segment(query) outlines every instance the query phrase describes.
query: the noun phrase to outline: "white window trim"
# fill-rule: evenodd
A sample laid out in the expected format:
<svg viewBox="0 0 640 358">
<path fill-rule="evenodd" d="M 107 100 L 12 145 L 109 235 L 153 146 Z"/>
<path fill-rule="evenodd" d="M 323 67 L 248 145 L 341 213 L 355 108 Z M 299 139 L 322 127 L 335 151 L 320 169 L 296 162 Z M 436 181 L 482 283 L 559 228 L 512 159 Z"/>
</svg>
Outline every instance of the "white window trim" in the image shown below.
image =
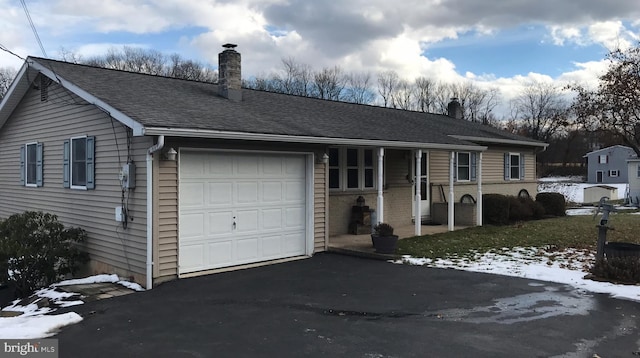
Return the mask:
<svg viewBox="0 0 640 358">
<path fill-rule="evenodd" d="M 339 158 L 339 166 L 337 166 L 339 172 L 340 180 L 338 188 L 329 188 L 330 191 L 335 192 L 366 191 L 364 190 L 376 190 L 378 186 L 377 179 L 377 158 L 375 149 L 371 148 L 351 147 L 337 147 Z M 356 149 L 358 152 L 358 188 L 347 188 L 348 173 L 347 158 L 347 149 Z M 365 157 L 364 150 L 371 150 L 373 162 L 371 167 L 373 171 L 373 187 L 365 187 L 365 171 L 366 167 L 364 161 Z M 336 168 L 334 165 L 330 168 Z"/>
<path fill-rule="evenodd" d="M 609 177 L 619 177 L 619 171 L 617 170 L 609 170 Z"/>
<path fill-rule="evenodd" d="M 36 157 L 37 155 L 37 146 L 38 142 L 30 142 L 25 144 L 24 167 L 24 177 L 25 187 L 38 187 L 37 182 L 37 166 L 36 169 L 36 175 L 35 182 L 31 184 L 28 181 L 28 169 L 29 165 L 27 164 L 29 163 L 28 158 L 28 146 L 33 144 L 36 148 Z M 37 158 L 36 160 L 36 166 L 37 164 Z"/>
<path fill-rule="evenodd" d="M 86 145 L 86 138 L 88 138 L 88 136 L 84 135 L 86 136 L 81 136 L 71 137 L 69 143 L 69 188 L 71 189 L 82 190 L 87 190 L 86 181 L 86 177 L 85 180 L 85 184 L 84 186 L 74 185 L 73 182 L 73 144 L 74 140 L 79 139 L 85 139 L 85 151 L 87 150 Z M 86 160 L 86 151 L 85 153 L 85 162 Z"/>
<path fill-rule="evenodd" d="M 509 155 L 509 181 L 520 181 L 522 176 L 522 174 L 520 170 L 522 157 L 521 153 L 514 153 L 510 152 Z M 517 178 L 513 178 L 511 170 L 512 170 L 511 158 L 512 156 L 516 156 L 519 158 L 517 167 L 518 171 L 518 176 Z"/>
<path fill-rule="evenodd" d="M 607 156 L 606 154 L 602 154 L 598 156 L 598 164 L 607 164 Z M 604 163 L 602 160 L 604 157 Z"/>
<path fill-rule="evenodd" d="M 458 182 L 471 182 L 471 169 L 472 165 L 471 160 L 471 152 L 456 152 L 456 169 L 455 167 L 456 173 L 456 178 Z M 467 164 L 468 179 L 460 179 L 459 170 L 460 161 L 459 160 L 459 154 L 467 154 L 468 156 L 468 166 Z"/>
</svg>

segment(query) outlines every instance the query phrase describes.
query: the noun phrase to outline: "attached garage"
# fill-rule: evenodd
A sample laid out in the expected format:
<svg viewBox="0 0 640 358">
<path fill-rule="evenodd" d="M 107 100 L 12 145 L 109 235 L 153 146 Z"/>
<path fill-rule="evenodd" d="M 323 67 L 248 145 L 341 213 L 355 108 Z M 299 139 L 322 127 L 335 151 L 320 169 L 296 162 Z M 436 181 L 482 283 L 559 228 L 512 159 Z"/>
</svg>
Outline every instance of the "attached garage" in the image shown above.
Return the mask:
<svg viewBox="0 0 640 358">
<path fill-rule="evenodd" d="M 312 187 L 313 169 L 308 155 L 302 154 L 219 151 L 181 150 L 179 161 L 179 251 L 178 259 L 179 274 L 312 254 L 313 250 L 313 214 L 313 196 L 310 192 Z"/>
</svg>

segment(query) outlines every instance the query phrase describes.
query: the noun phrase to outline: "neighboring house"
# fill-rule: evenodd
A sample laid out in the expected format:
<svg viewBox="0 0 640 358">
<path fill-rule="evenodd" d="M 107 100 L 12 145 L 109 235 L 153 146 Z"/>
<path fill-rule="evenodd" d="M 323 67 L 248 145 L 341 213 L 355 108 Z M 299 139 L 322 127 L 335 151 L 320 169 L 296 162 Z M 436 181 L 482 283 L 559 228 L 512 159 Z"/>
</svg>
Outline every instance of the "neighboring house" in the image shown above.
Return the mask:
<svg viewBox="0 0 640 358">
<path fill-rule="evenodd" d="M 632 148 L 620 145 L 613 146 L 593 151 L 585 155 L 587 163 L 587 169 L 588 173 L 587 180 L 588 183 L 608 184 L 615 183 L 627 183 L 627 159 L 637 156 Z"/>
<path fill-rule="evenodd" d="M 640 207 L 640 158 L 635 158 L 627 160 L 628 170 L 628 181 L 629 185 L 628 198 L 630 204 Z"/>
<path fill-rule="evenodd" d="M 375 212 L 377 221 L 399 226 L 413 226 L 420 235 L 420 218 L 442 214 L 452 231 L 456 225 L 481 225 L 482 193 L 535 194 L 537 186 L 535 170 L 536 154 L 547 145 L 476 123 L 439 115 L 241 89 L 240 54 L 229 47 L 219 55 L 219 85 L 99 68 L 32 57 L 28 58 L 0 106 L 0 218 L 29 209 L 55 213 L 65 225 L 81 226 L 90 234 L 86 248 L 91 257 L 90 271 L 115 273 L 150 287 L 157 282 L 207 273 L 217 269 L 294 257 L 309 256 L 327 249 L 334 235 L 348 233 L 351 209 L 360 195 Z"/>
</svg>

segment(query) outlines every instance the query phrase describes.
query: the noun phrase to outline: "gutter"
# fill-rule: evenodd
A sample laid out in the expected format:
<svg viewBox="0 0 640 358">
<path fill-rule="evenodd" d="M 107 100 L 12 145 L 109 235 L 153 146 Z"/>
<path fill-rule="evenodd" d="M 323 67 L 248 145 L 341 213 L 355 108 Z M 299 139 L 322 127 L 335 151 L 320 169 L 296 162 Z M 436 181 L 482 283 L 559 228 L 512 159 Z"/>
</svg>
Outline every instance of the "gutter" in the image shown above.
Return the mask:
<svg viewBox="0 0 640 358">
<path fill-rule="evenodd" d="M 164 146 L 165 139 L 164 135 L 159 135 L 156 144 L 149 148 L 146 155 L 146 160 L 147 198 L 147 230 L 146 263 L 146 289 L 148 290 L 152 289 L 153 283 L 153 154 L 161 150 Z"/>
<path fill-rule="evenodd" d="M 250 140 L 257 141 L 301 143 L 337 145 L 385 147 L 394 148 L 423 149 L 460 150 L 475 151 L 485 151 L 488 147 L 479 145 L 431 143 L 411 142 L 387 140 L 321 137 L 256 133 L 236 132 L 213 130 L 194 129 L 145 127 L 145 135 L 166 135 L 184 137 L 190 137 L 220 139 Z"/>
</svg>

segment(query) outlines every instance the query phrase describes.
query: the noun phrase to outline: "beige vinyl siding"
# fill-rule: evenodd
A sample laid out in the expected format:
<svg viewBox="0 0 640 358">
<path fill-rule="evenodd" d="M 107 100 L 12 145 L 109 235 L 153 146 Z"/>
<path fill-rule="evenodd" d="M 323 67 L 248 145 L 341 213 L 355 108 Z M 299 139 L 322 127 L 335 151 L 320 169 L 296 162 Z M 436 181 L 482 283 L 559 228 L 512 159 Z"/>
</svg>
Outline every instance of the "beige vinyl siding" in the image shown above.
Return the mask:
<svg viewBox="0 0 640 358">
<path fill-rule="evenodd" d="M 100 263 L 91 267 L 101 267 L 124 277 L 133 276 L 137 282 L 144 284 L 146 255 L 146 186 L 145 153 L 147 148 L 152 145 L 151 138 L 143 137 L 132 137 L 130 144 L 130 155 L 136 166 L 136 188 L 128 193 L 129 214 L 132 218 L 126 230 L 115 219 L 115 207 L 121 205 L 122 192 L 118 176 L 120 165 L 127 162 L 127 135 L 124 127 L 105 113 L 68 92 L 54 83 L 48 89 L 48 101 L 40 101 L 40 90 L 33 89 L 29 91 L 0 131 L 0 198 L 0 216 L 4 217 L 27 210 L 39 210 L 57 215 L 62 223 L 68 226 L 79 226 L 88 232 L 89 239 L 86 248 L 92 260 Z M 63 187 L 63 142 L 73 136 L 95 136 L 95 190 L 76 190 Z M 43 142 L 43 187 L 36 188 L 20 186 L 20 147 L 27 142 Z"/>
<path fill-rule="evenodd" d="M 325 251 L 327 242 L 326 237 L 327 198 L 326 165 L 323 163 L 316 163 L 314 169 L 314 185 L 313 183 L 314 196 L 314 252 L 320 252 Z"/>
<path fill-rule="evenodd" d="M 536 157 L 533 150 L 513 147 L 491 147 L 486 151 L 482 153 L 482 190 L 484 194 L 497 193 L 508 195 L 517 195 L 520 190 L 526 189 L 532 197 L 537 193 L 536 172 Z M 430 179 L 433 186 L 432 197 L 433 202 L 443 202 L 441 187 L 447 200 L 449 193 L 449 165 L 450 151 L 430 151 Z M 504 153 L 519 153 L 523 155 L 525 166 L 525 174 L 523 180 L 504 180 Z M 463 195 L 469 194 L 477 199 L 477 182 L 455 182 L 454 191 L 455 200 L 459 201 Z"/>
<path fill-rule="evenodd" d="M 178 184 L 177 161 L 159 160 L 160 156 L 155 154 L 154 163 L 154 167 L 156 170 L 154 177 L 154 184 L 156 187 L 155 213 L 157 213 L 154 226 L 155 229 L 154 236 L 155 247 L 157 252 L 154 259 L 155 265 L 154 276 L 156 281 L 160 282 L 176 278 L 178 274 L 177 268 L 178 246 Z"/>
</svg>

